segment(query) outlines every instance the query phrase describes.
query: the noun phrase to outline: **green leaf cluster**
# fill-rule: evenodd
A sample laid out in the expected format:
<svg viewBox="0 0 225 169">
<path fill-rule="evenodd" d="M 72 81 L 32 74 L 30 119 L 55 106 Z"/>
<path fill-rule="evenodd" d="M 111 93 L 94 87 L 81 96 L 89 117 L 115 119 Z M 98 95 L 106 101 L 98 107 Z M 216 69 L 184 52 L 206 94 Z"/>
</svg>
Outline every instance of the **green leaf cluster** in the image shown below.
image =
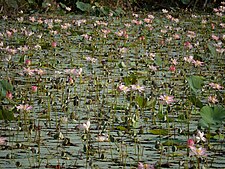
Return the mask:
<svg viewBox="0 0 225 169">
<path fill-rule="evenodd" d="M 90 3 L 80 2 L 82 1 L 77 1 L 76 3 L 76 7 L 83 12 L 85 12 L 89 14 L 102 15 L 108 16 L 111 11 L 112 13 L 112 10 L 108 7 L 100 5 L 98 2 L 95 2 L 92 6 Z M 117 14 L 117 12 L 114 12 L 114 14 Z"/>
<path fill-rule="evenodd" d="M 8 91 L 13 92 L 13 88 L 12 84 L 11 84 L 6 80 L 0 80 L 0 120 L 12 120 L 14 119 L 14 115 L 12 110 L 9 110 L 5 108 L 2 106 L 2 102 L 1 102 L 6 96 L 6 94 Z"/>
<path fill-rule="evenodd" d="M 76 4 L 77 8 L 84 12 L 90 12 L 92 8 L 92 7 L 89 3 L 85 3 L 80 1 L 77 1 Z"/>
<path fill-rule="evenodd" d="M 13 110 L 8 110 L 4 108 L 1 106 L 0 107 L 0 120 L 13 120 L 14 119 L 14 115 Z"/>
<path fill-rule="evenodd" d="M 12 92 L 13 90 L 13 88 L 12 83 L 11 85 L 8 81 L 4 80 L 1 80 L 0 83 L 0 100 L 4 99 L 6 96 L 7 91 L 8 91 Z"/>
<path fill-rule="evenodd" d="M 123 80 L 126 86 L 136 84 L 138 82 L 138 78 L 137 75 L 133 74 L 130 75 L 125 77 L 124 76 Z"/>
<path fill-rule="evenodd" d="M 196 94 L 199 89 L 201 89 L 204 83 L 204 78 L 201 76 L 193 76 L 195 75 L 188 77 L 186 79 L 191 90 Z"/>
<path fill-rule="evenodd" d="M 222 124 L 225 118 L 225 111 L 224 107 L 219 105 L 220 106 L 209 107 L 211 106 L 205 106 L 201 108 L 200 112 L 201 118 L 199 122 L 200 126 L 204 127 L 205 128 L 213 128 L 220 127 Z"/>
</svg>

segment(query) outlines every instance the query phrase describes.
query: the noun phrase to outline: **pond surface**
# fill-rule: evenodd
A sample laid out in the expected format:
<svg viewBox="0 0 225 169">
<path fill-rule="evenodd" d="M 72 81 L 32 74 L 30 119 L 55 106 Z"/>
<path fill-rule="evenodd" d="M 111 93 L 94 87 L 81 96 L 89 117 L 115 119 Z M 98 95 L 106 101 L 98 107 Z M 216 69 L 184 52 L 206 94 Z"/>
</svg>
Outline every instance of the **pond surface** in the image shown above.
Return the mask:
<svg viewBox="0 0 225 169">
<path fill-rule="evenodd" d="M 20 16 L 16 19 L 2 18 L 0 24 L 1 53 L 0 54 L 1 80 L 6 80 L 13 85 L 12 99 L 1 98 L 1 124 L 0 136 L 7 139 L 7 143 L 0 145 L 0 168 L 132 168 L 137 168 L 138 162 L 153 165 L 157 168 L 225 168 L 224 115 L 216 121 L 213 115 L 212 121 L 208 120 L 211 116 L 204 116 L 204 111 L 212 108 L 212 112 L 218 109 L 224 112 L 225 98 L 224 88 L 225 60 L 224 54 L 225 48 L 225 17 L 214 14 L 188 14 L 162 13 L 154 13 L 115 17 L 55 16 Z M 193 138 L 197 147 L 205 147 L 207 155 L 191 155 L 191 149 L 187 147 L 187 140 Z M 198 142 L 197 136 L 198 131 L 204 132 L 205 141 Z M 14 118 L 3 118 L 5 112 L 13 114 Z M 32 106 L 29 110 L 17 106 L 26 104 Z M 173 98 L 170 103 L 169 96 Z"/>
</svg>

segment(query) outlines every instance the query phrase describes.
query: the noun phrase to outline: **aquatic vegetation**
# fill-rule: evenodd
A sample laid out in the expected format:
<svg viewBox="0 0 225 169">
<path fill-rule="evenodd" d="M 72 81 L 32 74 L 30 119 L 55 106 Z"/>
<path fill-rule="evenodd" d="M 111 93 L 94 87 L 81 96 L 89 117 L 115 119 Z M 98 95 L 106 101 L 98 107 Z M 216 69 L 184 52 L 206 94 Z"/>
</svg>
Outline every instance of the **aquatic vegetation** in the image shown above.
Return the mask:
<svg viewBox="0 0 225 169">
<path fill-rule="evenodd" d="M 0 29 L 0 67 L 1 71 L 0 90 L 0 117 L 1 121 L 0 154 L 2 161 L 0 165 L 3 169 L 7 165 L 12 168 L 19 167 L 27 168 L 36 167 L 42 168 L 46 167 L 83 168 L 186 168 L 190 167 L 225 168 L 224 157 L 219 155 L 224 153 L 224 121 L 225 117 L 224 98 L 224 63 L 224 25 L 223 20 L 219 15 L 224 15 L 221 8 L 214 10 L 220 14 L 185 14 L 181 16 L 171 11 L 166 10 L 156 13 L 135 13 L 130 15 L 118 17 L 113 14 L 101 17 L 86 17 L 68 14 L 64 16 L 54 15 L 35 15 L 27 16 L 20 13 L 16 19 L 4 16 L 1 22 L 5 29 Z M 71 10 L 65 6 L 65 10 Z"/>
</svg>

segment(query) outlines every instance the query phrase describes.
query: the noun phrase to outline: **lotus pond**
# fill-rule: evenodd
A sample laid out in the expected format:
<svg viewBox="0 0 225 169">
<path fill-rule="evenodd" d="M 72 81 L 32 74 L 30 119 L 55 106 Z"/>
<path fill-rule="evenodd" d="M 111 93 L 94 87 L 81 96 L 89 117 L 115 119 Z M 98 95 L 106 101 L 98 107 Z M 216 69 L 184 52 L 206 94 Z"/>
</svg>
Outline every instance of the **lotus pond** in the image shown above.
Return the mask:
<svg viewBox="0 0 225 169">
<path fill-rule="evenodd" d="M 225 112 L 224 72 L 225 66 L 225 22 L 224 7 L 222 6 L 213 13 L 207 14 L 180 14 L 166 11 L 155 13 L 132 14 L 127 16 L 114 16 L 100 17 L 69 15 L 60 16 L 52 15 L 38 15 L 30 16 L 22 14 L 16 18 L 2 16 L 0 31 L 0 66 L 1 70 L 0 93 L 0 120 L 0 168 L 140 168 L 225 168 L 225 130 L 224 126 Z"/>
</svg>

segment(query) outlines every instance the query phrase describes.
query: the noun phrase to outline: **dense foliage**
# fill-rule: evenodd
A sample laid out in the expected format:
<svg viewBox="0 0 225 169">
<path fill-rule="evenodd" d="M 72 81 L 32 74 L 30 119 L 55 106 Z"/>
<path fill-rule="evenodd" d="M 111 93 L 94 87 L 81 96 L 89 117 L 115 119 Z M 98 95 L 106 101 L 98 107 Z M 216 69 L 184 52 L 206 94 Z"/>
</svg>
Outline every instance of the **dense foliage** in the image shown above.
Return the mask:
<svg viewBox="0 0 225 169">
<path fill-rule="evenodd" d="M 88 8 L 104 8 L 114 10 L 121 8 L 125 11 L 151 10 L 168 9 L 176 10 L 177 9 L 188 9 L 209 10 L 215 7 L 220 5 L 221 0 L 162 0 L 164 1 L 158 0 L 109 0 L 54 0 L 0 0 L 0 12 L 3 13 L 13 14 L 19 11 L 32 12 L 45 12 L 50 10 L 55 11 L 55 9 L 65 10 L 65 7 L 69 7 L 73 12 L 80 12 L 85 11 L 80 7 L 79 3 L 83 3 L 83 5 L 86 5 L 86 13 Z"/>
</svg>

